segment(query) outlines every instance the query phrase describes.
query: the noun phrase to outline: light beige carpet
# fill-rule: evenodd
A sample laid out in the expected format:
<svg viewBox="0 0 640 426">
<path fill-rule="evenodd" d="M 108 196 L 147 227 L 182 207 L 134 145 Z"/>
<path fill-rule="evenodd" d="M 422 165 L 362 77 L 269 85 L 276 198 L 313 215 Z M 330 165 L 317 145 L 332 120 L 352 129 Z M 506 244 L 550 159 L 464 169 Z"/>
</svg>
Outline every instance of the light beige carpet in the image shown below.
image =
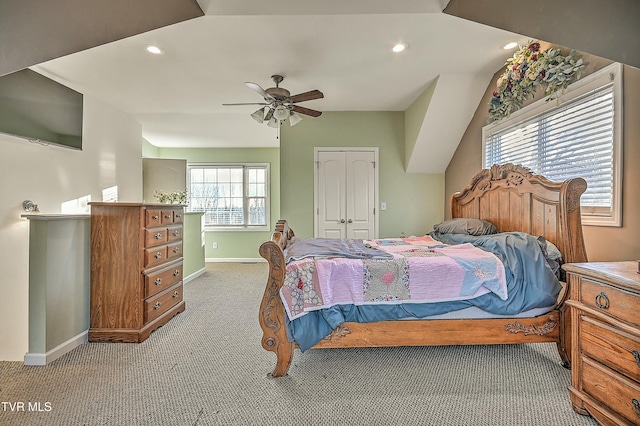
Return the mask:
<svg viewBox="0 0 640 426">
<path fill-rule="evenodd" d="M 207 273 L 185 285 L 186 311 L 152 334 L 148 340 L 140 344 L 90 343 L 81 346 L 47 366 L 28 367 L 16 362 L 0 362 L 0 400 L 7 403 L 0 406 L 0 425 L 358 425 L 417 425 L 594 426 L 596 422 L 573 412 L 567 391 L 571 373 L 562 367 L 554 344 L 485 346 L 376 348 L 297 351 L 288 377 L 276 379 L 266 377 L 275 365 L 275 355 L 262 349 L 257 314 L 267 276 L 267 264 L 213 263 L 207 265 Z M 28 402 L 39 403 L 42 411 L 28 411 Z M 25 411 L 11 411 L 17 402 L 25 403 Z"/>
</svg>

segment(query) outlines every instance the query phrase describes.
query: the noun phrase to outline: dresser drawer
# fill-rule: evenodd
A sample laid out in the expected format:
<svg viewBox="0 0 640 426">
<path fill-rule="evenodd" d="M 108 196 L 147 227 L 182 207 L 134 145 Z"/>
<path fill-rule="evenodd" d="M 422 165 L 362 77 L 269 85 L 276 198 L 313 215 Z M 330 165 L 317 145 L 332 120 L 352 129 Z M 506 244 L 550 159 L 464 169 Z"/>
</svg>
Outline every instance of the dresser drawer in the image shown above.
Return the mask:
<svg viewBox="0 0 640 426">
<path fill-rule="evenodd" d="M 183 297 L 183 288 L 181 284 L 170 288 L 150 298 L 146 299 L 144 303 L 145 307 L 145 318 L 144 322 L 146 323 L 151 321 L 158 317 L 181 301 Z"/>
<path fill-rule="evenodd" d="M 634 380 L 640 382 L 640 337 L 632 335 L 616 329 L 609 325 L 587 316 L 582 315 L 580 319 L 580 335 L 582 351 L 591 357 Z"/>
<path fill-rule="evenodd" d="M 582 368 L 583 374 L 582 385 L 583 391 L 604 406 L 614 411 L 626 419 L 632 424 L 640 424 L 640 385 L 627 379 L 611 370 L 585 357 L 582 357 Z"/>
<path fill-rule="evenodd" d="M 180 210 L 174 210 L 173 215 L 173 223 L 183 223 L 183 209 L 178 209 Z"/>
<path fill-rule="evenodd" d="M 176 212 L 172 209 L 166 209 L 168 210 L 162 209 L 161 221 L 163 225 L 173 224 L 174 222 L 174 212 Z"/>
<path fill-rule="evenodd" d="M 160 209 L 145 209 L 145 226 L 150 228 L 157 227 L 162 225 L 162 213 Z"/>
<path fill-rule="evenodd" d="M 168 288 L 182 280 L 183 267 L 182 263 L 168 268 L 145 275 L 145 299 Z"/>
<path fill-rule="evenodd" d="M 183 245 L 181 241 L 176 243 L 170 244 L 167 247 L 167 258 L 169 259 L 173 259 L 181 257 L 183 252 Z"/>
<path fill-rule="evenodd" d="M 636 295 L 583 278 L 581 280 L 580 302 L 589 307 L 593 308 L 606 314 L 627 322 L 635 326 L 640 326 L 640 316 L 637 311 L 637 307 L 640 302 L 640 298 Z"/>
<path fill-rule="evenodd" d="M 183 232 L 182 231 L 182 226 L 173 226 L 167 228 L 167 241 L 171 242 L 181 240 Z"/>
<path fill-rule="evenodd" d="M 145 229 L 145 247 L 151 247 L 164 244 L 168 241 L 168 232 L 167 228 L 158 228 L 154 229 Z"/>
<path fill-rule="evenodd" d="M 145 268 L 153 266 L 159 265 L 167 260 L 167 245 L 161 246 L 148 248 L 144 250 L 144 264 Z"/>
</svg>

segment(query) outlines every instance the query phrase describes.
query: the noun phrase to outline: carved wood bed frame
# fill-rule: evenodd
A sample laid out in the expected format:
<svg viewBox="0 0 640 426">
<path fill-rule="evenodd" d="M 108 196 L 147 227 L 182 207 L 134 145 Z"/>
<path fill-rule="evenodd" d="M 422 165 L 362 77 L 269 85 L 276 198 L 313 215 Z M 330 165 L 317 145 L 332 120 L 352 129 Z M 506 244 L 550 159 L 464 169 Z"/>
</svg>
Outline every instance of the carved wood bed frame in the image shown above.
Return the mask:
<svg viewBox="0 0 640 426">
<path fill-rule="evenodd" d="M 493 166 L 478 173 L 464 190 L 450 196 L 451 216 L 455 218 L 477 218 L 491 221 L 501 232 L 518 231 L 544 237 L 558 247 L 566 263 L 587 261 L 583 237 L 580 212 L 580 197 L 587 187 L 585 179 L 575 178 L 560 182 L 552 182 L 540 175 L 533 175 L 529 169 L 511 164 Z M 334 348 L 357 347 L 503 344 L 542 342 L 556 342 L 563 365 L 568 366 L 570 358 L 570 322 L 564 304 L 568 290 L 565 286 L 559 297 L 557 308 L 545 314 L 532 318 L 401 320 L 366 323 L 345 322 L 312 348 Z M 269 274 L 258 318 L 263 331 L 262 346 L 277 355 L 276 367 L 270 375 L 277 377 L 286 375 L 291 364 L 296 344 L 288 341 L 286 333 L 285 312 L 279 293 L 285 277 L 285 260 L 283 251 L 294 234 L 284 219 L 276 223 L 272 239 L 260 245 L 260 255 L 269 262 Z"/>
</svg>

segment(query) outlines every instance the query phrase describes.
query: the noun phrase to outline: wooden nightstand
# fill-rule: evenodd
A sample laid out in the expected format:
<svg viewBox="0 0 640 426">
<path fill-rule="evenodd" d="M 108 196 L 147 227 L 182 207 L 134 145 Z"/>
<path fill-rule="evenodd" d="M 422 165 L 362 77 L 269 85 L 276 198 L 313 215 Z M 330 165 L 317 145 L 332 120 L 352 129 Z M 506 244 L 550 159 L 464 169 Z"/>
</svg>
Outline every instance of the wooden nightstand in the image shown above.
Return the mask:
<svg viewBox="0 0 640 426">
<path fill-rule="evenodd" d="M 570 398 L 575 411 L 584 415 L 590 415 L 603 425 L 640 425 L 640 277 L 637 261 L 623 262 L 603 262 L 567 264 L 562 267 L 568 272 L 570 297 L 567 303 L 571 308 L 572 336 L 572 381 L 570 389 Z"/>
</svg>

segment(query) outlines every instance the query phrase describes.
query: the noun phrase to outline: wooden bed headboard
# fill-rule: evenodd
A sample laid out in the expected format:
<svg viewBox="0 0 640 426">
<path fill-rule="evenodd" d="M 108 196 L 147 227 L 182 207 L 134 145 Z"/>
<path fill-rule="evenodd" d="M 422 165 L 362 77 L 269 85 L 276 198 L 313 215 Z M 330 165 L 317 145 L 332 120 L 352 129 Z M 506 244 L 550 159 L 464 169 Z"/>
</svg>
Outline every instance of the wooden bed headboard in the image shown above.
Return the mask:
<svg viewBox="0 0 640 426">
<path fill-rule="evenodd" d="M 500 232 L 516 231 L 528 233 L 535 236 L 544 236 L 546 240 L 555 244 L 562 253 L 564 262 L 586 262 L 587 258 L 581 223 L 580 198 L 588 186 L 583 178 L 569 179 L 563 182 L 553 182 L 540 175 L 534 175 L 528 168 L 508 163 L 503 165 L 495 165 L 478 173 L 467 187 L 451 196 L 451 217 L 456 218 L 477 218 L 486 220 L 494 224 Z"/>
</svg>

